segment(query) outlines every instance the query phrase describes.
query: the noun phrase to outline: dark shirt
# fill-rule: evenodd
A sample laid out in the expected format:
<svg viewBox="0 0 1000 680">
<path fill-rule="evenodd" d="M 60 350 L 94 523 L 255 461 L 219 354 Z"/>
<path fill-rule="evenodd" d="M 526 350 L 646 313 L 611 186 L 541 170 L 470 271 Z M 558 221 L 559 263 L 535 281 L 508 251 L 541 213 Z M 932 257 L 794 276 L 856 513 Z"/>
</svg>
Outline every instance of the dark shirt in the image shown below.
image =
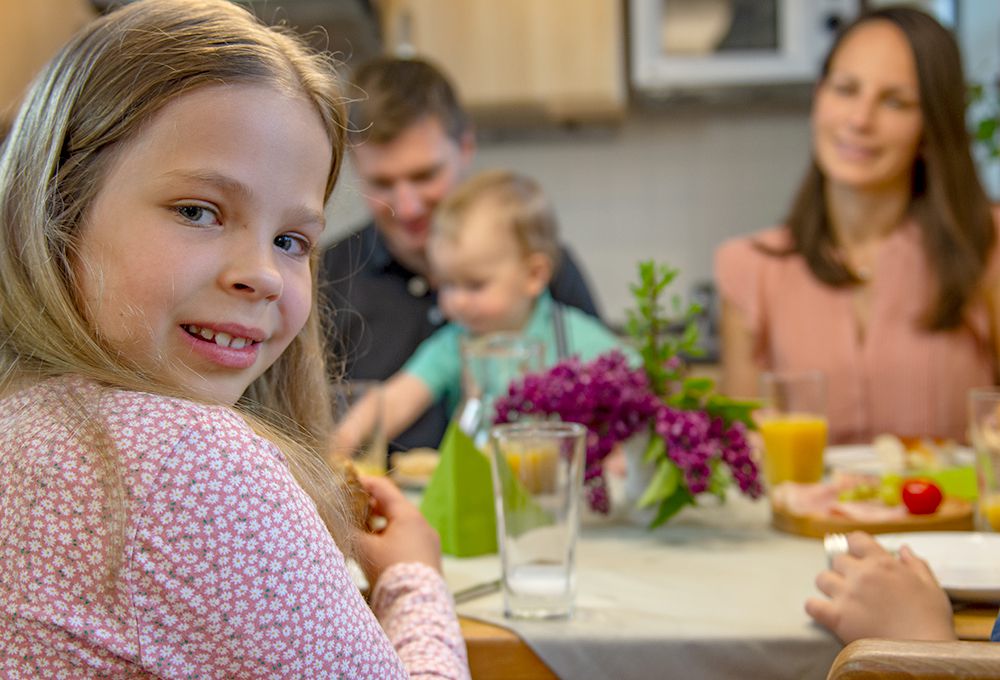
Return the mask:
<svg viewBox="0 0 1000 680">
<path fill-rule="evenodd" d="M 446 321 L 437 306 L 436 291 L 430 290 L 424 277 L 414 273 L 392 258 L 373 222 L 330 246 L 324 253 L 321 272 L 321 293 L 330 312 L 328 342 L 333 361 L 342 363 L 348 379 L 386 379 L 398 371 L 419 345 Z M 552 298 L 598 317 L 597 309 L 584 278 L 569 252 L 563 247 L 560 264 L 550 285 Z M 423 446 L 437 447 L 450 418 L 443 403 L 436 403 L 410 428 L 391 443 L 392 451 Z"/>
</svg>

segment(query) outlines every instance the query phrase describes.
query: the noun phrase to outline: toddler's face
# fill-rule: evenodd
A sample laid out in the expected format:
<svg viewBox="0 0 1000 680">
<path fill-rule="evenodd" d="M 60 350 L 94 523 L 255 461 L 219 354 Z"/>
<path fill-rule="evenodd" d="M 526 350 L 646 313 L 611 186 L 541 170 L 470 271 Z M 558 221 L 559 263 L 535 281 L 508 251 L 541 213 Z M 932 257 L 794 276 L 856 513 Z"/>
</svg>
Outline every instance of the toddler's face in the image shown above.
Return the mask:
<svg viewBox="0 0 1000 680">
<path fill-rule="evenodd" d="M 80 251 L 74 262 L 86 314 L 101 335 L 126 357 L 166 382 L 203 398 L 232 404 L 280 355 L 304 326 L 311 308 L 312 284 L 309 256 L 324 228 L 324 193 L 333 151 L 318 114 L 309 103 L 258 85 L 218 85 L 194 90 L 169 104 L 118 151 L 81 231 Z"/>
<path fill-rule="evenodd" d="M 548 283 L 549 269 L 538 260 L 542 255 L 524 256 L 514 237 L 505 229 L 496 226 L 487 206 L 471 208 L 456 240 L 443 237 L 432 237 L 429 246 L 430 260 L 438 288 L 441 309 L 447 318 L 463 326 L 474 336 L 493 332 L 522 330 L 530 317 L 534 301 Z"/>
</svg>

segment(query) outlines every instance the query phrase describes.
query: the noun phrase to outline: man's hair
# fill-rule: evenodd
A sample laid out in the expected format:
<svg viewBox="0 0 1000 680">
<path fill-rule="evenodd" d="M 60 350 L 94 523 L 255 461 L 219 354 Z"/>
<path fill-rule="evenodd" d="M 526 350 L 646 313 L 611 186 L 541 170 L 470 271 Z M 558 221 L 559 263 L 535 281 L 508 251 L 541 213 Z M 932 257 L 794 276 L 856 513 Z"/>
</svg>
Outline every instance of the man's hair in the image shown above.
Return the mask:
<svg viewBox="0 0 1000 680">
<path fill-rule="evenodd" d="M 493 211 L 494 228 L 506 230 L 515 238 L 523 255 L 542 253 L 549 258 L 554 268 L 558 266 L 561 251 L 558 239 L 558 228 L 553 208 L 536 181 L 523 175 L 505 170 L 489 170 L 477 174 L 460 185 L 439 206 L 432 228 L 433 237 L 457 241 L 465 225 L 468 213 L 477 206 L 488 204 Z"/>
<path fill-rule="evenodd" d="M 379 57 L 360 66 L 355 73 L 353 83 L 360 91 L 359 98 L 352 103 L 350 113 L 352 142 L 366 141 L 375 144 L 384 144 L 392 141 L 414 124 L 427 117 L 437 118 L 447 136 L 459 143 L 470 128 L 469 118 L 459 101 L 454 89 L 446 76 L 439 68 L 424 60 L 389 57 Z"/>
</svg>

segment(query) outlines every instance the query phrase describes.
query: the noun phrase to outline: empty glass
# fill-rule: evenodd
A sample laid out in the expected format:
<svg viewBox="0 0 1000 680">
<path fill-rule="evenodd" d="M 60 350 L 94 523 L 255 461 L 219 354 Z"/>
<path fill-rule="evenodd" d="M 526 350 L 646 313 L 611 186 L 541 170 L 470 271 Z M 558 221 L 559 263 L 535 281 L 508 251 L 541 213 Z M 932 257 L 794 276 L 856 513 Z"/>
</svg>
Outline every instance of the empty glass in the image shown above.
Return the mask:
<svg viewBox="0 0 1000 680">
<path fill-rule="evenodd" d="M 565 618 L 572 614 L 576 588 L 575 549 L 579 527 L 586 434 L 586 428 L 580 424 L 556 422 L 531 422 L 495 426 L 491 433 L 492 448 L 491 463 L 497 523 L 497 534 L 501 558 L 505 616 L 518 618 Z"/>
</svg>

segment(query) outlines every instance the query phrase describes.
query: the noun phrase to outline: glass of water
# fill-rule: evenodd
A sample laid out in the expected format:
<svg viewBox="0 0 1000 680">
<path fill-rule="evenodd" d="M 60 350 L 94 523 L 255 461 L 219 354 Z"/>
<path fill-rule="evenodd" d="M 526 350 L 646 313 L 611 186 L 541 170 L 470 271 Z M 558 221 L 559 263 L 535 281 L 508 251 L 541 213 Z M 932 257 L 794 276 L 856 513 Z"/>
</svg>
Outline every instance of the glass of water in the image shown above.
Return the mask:
<svg viewBox="0 0 1000 680">
<path fill-rule="evenodd" d="M 586 428 L 580 424 L 556 422 L 529 422 L 498 425 L 491 432 L 491 461 L 497 522 L 498 543 L 500 548 L 505 615 L 514 618 L 565 618 L 572 614 L 576 591 L 575 550 L 579 529 L 586 434 Z"/>
</svg>

